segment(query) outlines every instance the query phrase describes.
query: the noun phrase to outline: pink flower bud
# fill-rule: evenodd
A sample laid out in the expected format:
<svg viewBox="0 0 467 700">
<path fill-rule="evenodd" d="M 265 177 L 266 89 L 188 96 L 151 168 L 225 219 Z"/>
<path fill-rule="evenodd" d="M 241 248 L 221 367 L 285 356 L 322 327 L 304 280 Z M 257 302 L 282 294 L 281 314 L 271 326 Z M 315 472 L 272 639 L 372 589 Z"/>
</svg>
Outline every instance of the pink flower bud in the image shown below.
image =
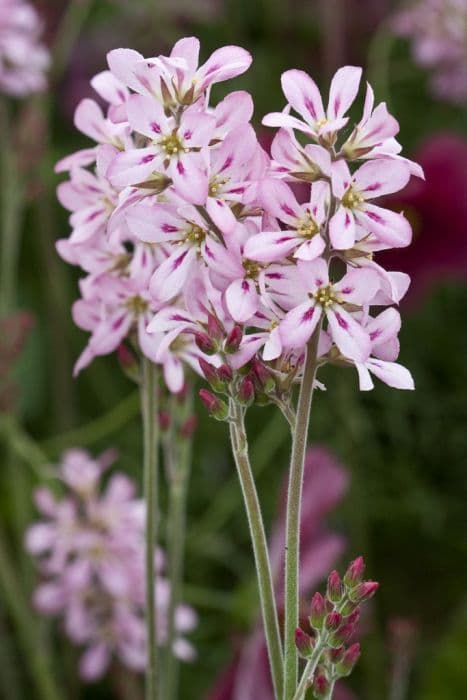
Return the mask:
<svg viewBox="0 0 467 700">
<path fill-rule="evenodd" d="M 218 374 L 217 369 L 213 365 L 202 358 L 198 358 L 199 365 L 206 379 L 212 388 L 216 391 L 221 391 L 225 388 L 224 383 L 220 378 Z"/>
<path fill-rule="evenodd" d="M 211 340 L 219 342 L 225 335 L 225 331 L 222 325 L 218 319 L 212 313 L 208 313 L 208 317 L 207 328 L 208 335 Z"/>
<path fill-rule="evenodd" d="M 323 673 L 318 673 L 315 677 L 313 683 L 313 693 L 315 698 L 324 698 L 327 696 L 329 688 L 329 684 L 326 678 Z"/>
<path fill-rule="evenodd" d="M 257 360 L 253 360 L 251 364 L 256 379 L 259 385 L 261 391 L 267 394 L 271 393 L 276 388 L 276 383 L 273 375 L 263 363 Z"/>
<path fill-rule="evenodd" d="M 238 389 L 237 398 L 240 403 L 244 405 L 248 405 L 252 403 L 254 399 L 255 395 L 254 385 L 250 378 L 246 375 L 241 381 Z"/>
<path fill-rule="evenodd" d="M 304 658 L 308 658 L 311 654 L 313 649 L 313 641 L 311 637 L 300 628 L 297 628 L 295 632 L 295 644 L 298 650 L 300 655 Z"/>
<path fill-rule="evenodd" d="M 217 373 L 219 377 L 222 381 L 226 383 L 230 383 L 231 382 L 233 378 L 233 374 L 232 370 L 228 365 L 224 364 L 217 368 Z"/>
<path fill-rule="evenodd" d="M 325 616 L 325 602 L 323 596 L 318 592 L 314 594 L 311 602 L 311 606 L 310 619 L 309 617 L 310 624 L 313 628 L 318 630 L 321 629 Z"/>
<path fill-rule="evenodd" d="M 333 611 L 326 616 L 325 623 L 325 628 L 329 631 L 334 631 L 338 629 L 342 622 L 342 616 L 339 612 Z"/>
<path fill-rule="evenodd" d="M 186 419 L 184 423 L 180 426 L 180 438 L 187 439 L 191 438 L 195 431 L 197 426 L 197 415 L 192 415 Z"/>
<path fill-rule="evenodd" d="M 208 355 L 215 354 L 216 348 L 210 337 L 206 333 L 196 332 L 195 335 L 195 342 L 198 348 L 204 353 Z"/>
<path fill-rule="evenodd" d="M 243 329 L 239 325 L 235 325 L 228 335 L 225 342 L 224 347 L 225 352 L 231 354 L 237 352 L 240 346 L 243 336 Z"/>
<path fill-rule="evenodd" d="M 362 580 L 365 568 L 365 564 L 364 559 L 361 555 L 350 564 L 344 576 L 344 582 L 346 586 L 352 588 L 359 584 Z"/>
<path fill-rule="evenodd" d="M 329 648 L 327 651 L 327 655 L 329 660 L 332 664 L 336 664 L 341 661 L 344 657 L 345 651 L 346 651 L 344 645 L 336 648 Z"/>
<path fill-rule="evenodd" d="M 359 643 L 355 643 L 347 649 L 343 658 L 337 665 L 337 670 L 340 676 L 348 676 L 353 670 L 360 656 L 361 651 Z"/>
<path fill-rule="evenodd" d="M 333 570 L 328 578 L 327 587 L 327 596 L 330 601 L 334 603 L 339 603 L 344 595 L 344 587 L 341 579 L 337 571 Z"/>
<path fill-rule="evenodd" d="M 356 624 L 358 621 L 360 617 L 361 611 L 360 607 L 357 606 L 349 615 L 345 617 L 345 623 L 349 623 Z"/>
<path fill-rule="evenodd" d="M 337 630 L 333 631 L 328 640 L 329 645 L 335 648 L 347 643 L 350 638 L 351 638 L 355 631 L 355 625 L 350 623 L 346 623 L 341 625 Z"/>
<path fill-rule="evenodd" d="M 201 399 L 208 411 L 210 415 L 218 420 L 222 421 L 227 419 L 229 413 L 227 404 L 223 401 L 217 397 L 211 392 L 205 389 L 201 389 L 199 392 L 200 399 Z"/>
<path fill-rule="evenodd" d="M 166 411 L 160 411 L 158 416 L 159 424 L 160 427 L 162 431 L 165 431 L 170 427 L 171 419 L 170 413 Z"/>
<path fill-rule="evenodd" d="M 366 581 L 361 583 L 349 593 L 349 597 L 352 602 L 360 603 L 365 602 L 371 598 L 379 587 L 379 583 L 374 581 Z"/>
</svg>

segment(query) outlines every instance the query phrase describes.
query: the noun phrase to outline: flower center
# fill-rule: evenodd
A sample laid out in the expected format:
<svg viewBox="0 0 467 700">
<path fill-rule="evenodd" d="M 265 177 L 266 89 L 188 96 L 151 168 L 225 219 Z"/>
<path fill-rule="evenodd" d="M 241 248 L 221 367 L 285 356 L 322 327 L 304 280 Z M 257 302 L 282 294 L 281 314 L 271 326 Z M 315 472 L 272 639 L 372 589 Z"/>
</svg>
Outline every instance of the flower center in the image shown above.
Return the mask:
<svg viewBox="0 0 467 700">
<path fill-rule="evenodd" d="M 315 300 L 317 304 L 321 305 L 323 308 L 327 308 L 331 306 L 336 303 L 338 304 L 342 303 L 340 298 L 338 294 L 337 295 L 333 288 L 329 283 L 328 285 L 320 287 L 314 292 L 312 296 Z"/>
<path fill-rule="evenodd" d="M 185 236 L 185 240 L 190 243 L 195 244 L 199 244 L 203 242 L 206 237 L 206 231 L 202 228 L 195 224 L 191 224 L 191 225 L 187 232 Z"/>
<path fill-rule="evenodd" d="M 246 259 L 243 262 L 243 267 L 245 271 L 245 278 L 256 279 L 260 271 L 262 269 L 260 263 Z"/>
<path fill-rule="evenodd" d="M 364 201 L 364 199 L 360 192 L 359 192 L 351 186 L 345 193 L 342 199 L 342 202 L 344 206 L 351 209 L 358 208 Z"/>
<path fill-rule="evenodd" d="M 297 233 L 302 237 L 310 239 L 314 236 L 319 232 L 319 227 L 315 220 L 309 215 L 301 220 L 297 228 Z"/>
<path fill-rule="evenodd" d="M 165 152 L 168 156 L 172 156 L 181 152 L 185 150 L 183 145 L 177 133 L 173 132 L 172 134 L 164 137 L 156 143 L 161 147 Z"/>
<path fill-rule="evenodd" d="M 219 178 L 215 177 L 210 181 L 209 188 L 209 196 L 216 197 L 220 189 L 228 182 L 230 178 L 226 177 L 227 178 Z"/>
<path fill-rule="evenodd" d="M 148 302 L 138 295 L 127 298 L 125 303 L 125 307 L 137 317 L 147 311 L 148 307 Z"/>
<path fill-rule="evenodd" d="M 327 118 L 323 118 L 316 122 L 317 127 L 320 128 L 324 126 L 329 123 L 329 120 Z"/>
</svg>

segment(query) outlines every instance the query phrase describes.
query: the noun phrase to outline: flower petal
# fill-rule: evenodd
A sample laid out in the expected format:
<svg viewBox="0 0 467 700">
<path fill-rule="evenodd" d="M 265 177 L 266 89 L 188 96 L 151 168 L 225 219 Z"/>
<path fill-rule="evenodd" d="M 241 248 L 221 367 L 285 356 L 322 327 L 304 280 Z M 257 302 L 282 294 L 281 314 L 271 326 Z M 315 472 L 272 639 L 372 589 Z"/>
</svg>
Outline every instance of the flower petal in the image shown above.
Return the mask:
<svg viewBox="0 0 467 700">
<path fill-rule="evenodd" d="M 315 305 L 313 301 L 308 300 L 288 312 L 279 325 L 280 332 L 280 336 L 283 346 L 287 348 L 295 348 L 299 349 L 304 348 L 316 327 L 322 314 L 321 308 Z"/>
<path fill-rule="evenodd" d="M 336 344 L 343 355 L 358 362 L 365 362 L 369 357 L 371 346 L 370 340 L 368 335 L 358 322 L 347 312 L 341 307 L 335 306 L 326 310 L 326 314 L 333 339 Z"/>
<path fill-rule="evenodd" d="M 225 298 L 227 309 L 234 320 L 239 323 L 243 323 L 249 320 L 257 311 L 259 304 L 259 300 L 254 281 L 243 278 L 233 281 L 226 290 Z"/>
<path fill-rule="evenodd" d="M 330 240 L 333 247 L 338 250 L 351 249 L 355 242 L 355 219 L 352 211 L 349 209 L 341 205 L 331 219 L 329 223 L 329 230 Z"/>
</svg>

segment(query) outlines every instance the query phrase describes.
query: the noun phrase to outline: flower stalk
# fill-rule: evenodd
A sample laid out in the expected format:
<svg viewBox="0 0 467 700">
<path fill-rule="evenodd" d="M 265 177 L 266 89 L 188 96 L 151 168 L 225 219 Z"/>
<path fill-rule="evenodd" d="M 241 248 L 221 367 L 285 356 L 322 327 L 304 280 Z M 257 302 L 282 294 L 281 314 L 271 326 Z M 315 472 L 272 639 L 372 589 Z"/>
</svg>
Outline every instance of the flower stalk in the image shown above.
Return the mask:
<svg viewBox="0 0 467 700">
<path fill-rule="evenodd" d="M 282 648 L 279 630 L 277 609 L 267 543 L 261 511 L 248 453 L 248 445 L 244 421 L 245 409 L 236 402 L 231 399 L 230 404 L 231 419 L 230 428 L 231 445 L 244 499 L 252 542 L 257 573 L 261 607 L 275 696 L 275 698 L 281 698 L 283 683 L 283 665 Z"/>
<path fill-rule="evenodd" d="M 146 548 L 145 552 L 146 600 L 147 667 L 146 672 L 146 700 L 159 700 L 160 674 L 157 635 L 155 548 L 158 540 L 158 491 L 159 485 L 157 403 L 157 368 L 148 358 L 142 357 L 141 401 L 143 428 L 144 452 L 143 456 L 144 468 L 144 490 L 146 506 Z"/>
</svg>

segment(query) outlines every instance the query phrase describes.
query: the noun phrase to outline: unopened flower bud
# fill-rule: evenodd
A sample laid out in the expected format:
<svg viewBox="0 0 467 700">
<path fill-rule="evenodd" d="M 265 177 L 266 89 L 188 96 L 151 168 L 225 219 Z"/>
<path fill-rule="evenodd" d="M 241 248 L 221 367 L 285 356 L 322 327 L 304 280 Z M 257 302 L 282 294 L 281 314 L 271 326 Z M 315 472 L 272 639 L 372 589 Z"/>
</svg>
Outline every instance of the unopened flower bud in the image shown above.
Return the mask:
<svg viewBox="0 0 467 700">
<path fill-rule="evenodd" d="M 216 391 L 223 391 L 225 388 L 224 382 L 220 378 L 218 374 L 217 369 L 213 365 L 202 358 L 198 358 L 199 365 L 206 379 L 212 388 Z"/>
<path fill-rule="evenodd" d="M 358 585 L 362 581 L 365 568 L 364 558 L 360 556 L 353 561 L 352 561 L 347 570 L 344 576 L 344 583 L 347 587 L 352 588 Z"/>
<path fill-rule="evenodd" d="M 349 593 L 349 597 L 352 602 L 359 603 L 365 602 L 371 598 L 379 587 L 379 583 L 374 581 L 366 581 L 359 584 L 356 588 L 352 589 Z"/>
<path fill-rule="evenodd" d="M 224 348 L 225 352 L 231 354 L 237 352 L 240 346 L 243 336 L 243 330 L 239 325 L 235 325 L 230 332 L 227 337 L 225 341 Z"/>
<path fill-rule="evenodd" d="M 347 599 L 340 605 L 340 610 L 343 616 L 345 617 L 353 613 L 357 605 L 348 599 Z"/>
<path fill-rule="evenodd" d="M 222 325 L 218 319 L 212 313 L 208 313 L 207 331 L 209 336 L 211 340 L 219 342 L 225 336 L 225 331 Z"/>
<path fill-rule="evenodd" d="M 342 616 L 338 611 L 333 611 L 326 616 L 325 621 L 325 628 L 329 631 L 333 631 L 337 630 L 342 623 Z"/>
<path fill-rule="evenodd" d="M 346 676 L 350 675 L 356 664 L 360 656 L 360 643 L 355 643 L 347 649 L 343 658 L 337 665 L 337 669 L 336 669 L 340 676 Z"/>
<path fill-rule="evenodd" d="M 327 651 L 327 655 L 330 662 L 335 665 L 341 661 L 344 657 L 346 650 L 344 646 L 342 646 L 335 648 L 329 648 Z"/>
<path fill-rule="evenodd" d="M 216 353 L 216 348 L 210 337 L 206 333 L 196 332 L 195 335 L 195 342 L 197 346 L 203 353 L 207 355 L 211 355 Z"/>
<path fill-rule="evenodd" d="M 337 571 L 333 570 L 328 578 L 327 587 L 327 596 L 330 601 L 334 603 L 339 603 L 344 595 L 344 587 L 341 579 Z"/>
<path fill-rule="evenodd" d="M 325 602 L 323 596 L 318 592 L 313 595 L 311 603 L 311 610 L 309 620 L 311 626 L 315 629 L 319 630 L 322 626 L 326 615 L 325 608 Z"/>
<path fill-rule="evenodd" d="M 346 616 L 344 620 L 346 624 L 352 623 L 350 624 L 356 624 L 358 621 L 360 617 L 361 611 L 360 607 L 357 606 L 350 614 Z"/>
<path fill-rule="evenodd" d="M 255 398 L 255 394 L 254 385 L 248 375 L 242 379 L 239 386 L 237 395 L 237 399 L 241 404 L 246 406 L 251 404 Z"/>
<path fill-rule="evenodd" d="M 262 391 L 267 394 L 273 392 L 276 386 L 275 379 L 273 375 L 263 363 L 257 360 L 253 360 L 251 364 L 252 364 L 253 371 L 261 390 Z"/>
<path fill-rule="evenodd" d="M 232 370 L 228 365 L 224 364 L 217 368 L 217 373 L 220 379 L 226 384 L 231 382 L 233 378 L 233 374 Z"/>
<path fill-rule="evenodd" d="M 323 673 L 318 673 L 315 677 L 313 683 L 313 694 L 315 698 L 324 698 L 327 696 L 329 689 L 329 684 L 326 678 Z"/>
<path fill-rule="evenodd" d="M 295 632 L 295 644 L 297 648 L 300 655 L 304 658 L 308 658 L 311 654 L 313 650 L 314 643 L 312 638 L 300 628 L 297 628 Z"/>
<path fill-rule="evenodd" d="M 355 631 L 355 625 L 351 623 L 345 623 L 336 630 L 332 632 L 328 639 L 328 644 L 334 648 L 337 648 L 348 642 L 350 638 L 351 638 Z"/>
<path fill-rule="evenodd" d="M 200 398 L 204 404 L 211 416 L 218 420 L 223 421 L 227 419 L 229 413 L 227 404 L 216 396 L 211 392 L 205 389 L 200 389 L 199 394 Z"/>
</svg>

